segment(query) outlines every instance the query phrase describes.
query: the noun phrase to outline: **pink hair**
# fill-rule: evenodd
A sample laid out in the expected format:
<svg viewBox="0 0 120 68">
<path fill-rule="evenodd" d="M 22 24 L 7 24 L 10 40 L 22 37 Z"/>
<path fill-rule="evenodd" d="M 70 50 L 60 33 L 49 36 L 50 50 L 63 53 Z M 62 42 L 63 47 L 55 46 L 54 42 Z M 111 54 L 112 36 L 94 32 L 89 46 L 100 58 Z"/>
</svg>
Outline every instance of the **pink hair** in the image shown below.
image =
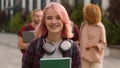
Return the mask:
<svg viewBox="0 0 120 68">
<path fill-rule="evenodd" d="M 36 34 L 36 38 L 41 37 L 46 35 L 48 31 L 47 30 L 46 26 L 45 25 L 45 15 L 46 11 L 50 8 L 53 8 L 59 15 L 64 25 L 62 32 L 62 35 L 60 35 L 64 38 L 71 38 L 73 36 L 72 33 L 72 29 L 71 22 L 69 18 L 68 14 L 65 8 L 60 4 L 55 2 L 52 2 L 46 6 L 43 11 L 43 17 L 41 21 L 41 25 L 39 25 L 37 30 L 36 31 L 35 36 Z"/>
</svg>

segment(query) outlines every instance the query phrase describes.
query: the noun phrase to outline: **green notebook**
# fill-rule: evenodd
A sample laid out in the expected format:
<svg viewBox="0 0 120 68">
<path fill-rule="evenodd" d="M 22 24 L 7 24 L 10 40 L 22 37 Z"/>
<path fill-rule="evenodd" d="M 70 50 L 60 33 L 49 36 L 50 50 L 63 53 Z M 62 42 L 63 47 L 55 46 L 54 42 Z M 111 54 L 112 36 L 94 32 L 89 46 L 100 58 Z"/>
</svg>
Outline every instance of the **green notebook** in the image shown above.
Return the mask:
<svg viewBox="0 0 120 68">
<path fill-rule="evenodd" d="M 62 58 L 41 58 L 40 61 L 40 68 L 71 68 L 71 58 L 69 57 L 64 57 Z"/>
</svg>

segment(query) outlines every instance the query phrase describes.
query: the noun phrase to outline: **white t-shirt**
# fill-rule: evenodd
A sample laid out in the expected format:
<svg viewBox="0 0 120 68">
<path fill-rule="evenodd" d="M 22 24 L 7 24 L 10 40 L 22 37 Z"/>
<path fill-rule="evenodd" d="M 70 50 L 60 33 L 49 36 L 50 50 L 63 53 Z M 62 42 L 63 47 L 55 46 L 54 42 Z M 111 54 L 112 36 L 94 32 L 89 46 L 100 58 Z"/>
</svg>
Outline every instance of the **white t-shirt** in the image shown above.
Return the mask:
<svg viewBox="0 0 120 68">
<path fill-rule="evenodd" d="M 59 46 L 62 40 L 58 42 L 51 42 L 55 45 L 56 49 L 54 53 L 49 55 L 46 53 L 44 54 L 43 58 L 62 58 L 63 57 L 62 54 L 59 49 Z M 46 43 L 48 41 L 46 38 Z"/>
</svg>

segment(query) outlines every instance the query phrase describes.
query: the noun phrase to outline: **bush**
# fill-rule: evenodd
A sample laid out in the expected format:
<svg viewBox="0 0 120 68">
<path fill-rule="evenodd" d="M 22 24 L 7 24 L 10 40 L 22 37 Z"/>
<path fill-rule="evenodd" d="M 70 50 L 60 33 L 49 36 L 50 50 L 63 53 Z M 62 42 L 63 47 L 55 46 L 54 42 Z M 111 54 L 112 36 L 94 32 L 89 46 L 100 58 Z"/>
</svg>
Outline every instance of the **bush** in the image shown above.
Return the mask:
<svg viewBox="0 0 120 68">
<path fill-rule="evenodd" d="M 27 24 L 31 22 L 31 14 L 27 15 L 25 22 Z"/>
<path fill-rule="evenodd" d="M 108 17 L 109 21 L 108 22 L 110 23 L 106 23 L 107 35 L 108 44 L 111 45 L 119 45 L 120 43 L 120 9 L 119 8 L 120 4 L 120 0 L 110 0 L 110 5 L 107 10 L 108 14 Z"/>
<path fill-rule="evenodd" d="M 76 10 L 75 8 L 70 17 L 70 19 L 78 25 L 80 25 L 83 20 L 83 11 L 82 13 L 83 8 L 83 4 L 79 4 L 79 5 Z"/>
<path fill-rule="evenodd" d="M 10 32 L 9 25 L 3 24 L 4 25 L 0 25 L 0 32 Z"/>
<path fill-rule="evenodd" d="M 25 23 L 24 23 L 20 13 L 18 12 L 17 12 L 10 21 L 10 31 L 14 33 L 17 33 L 20 29 Z"/>
<path fill-rule="evenodd" d="M 118 22 L 116 22 L 120 24 L 120 8 L 119 10 L 120 4 L 120 0 L 110 0 L 110 5 L 107 10 L 109 14 L 108 17 L 109 20 L 113 22 L 119 21 Z"/>
<path fill-rule="evenodd" d="M 71 14 L 73 11 L 73 6 L 72 6 L 67 2 L 62 2 L 62 4 L 65 8 L 68 13 L 69 16 L 71 16 Z"/>
<path fill-rule="evenodd" d="M 119 45 L 120 43 L 120 25 L 118 24 L 113 23 L 107 20 L 108 19 L 103 19 L 103 24 L 105 25 L 107 38 L 108 45 Z"/>
</svg>

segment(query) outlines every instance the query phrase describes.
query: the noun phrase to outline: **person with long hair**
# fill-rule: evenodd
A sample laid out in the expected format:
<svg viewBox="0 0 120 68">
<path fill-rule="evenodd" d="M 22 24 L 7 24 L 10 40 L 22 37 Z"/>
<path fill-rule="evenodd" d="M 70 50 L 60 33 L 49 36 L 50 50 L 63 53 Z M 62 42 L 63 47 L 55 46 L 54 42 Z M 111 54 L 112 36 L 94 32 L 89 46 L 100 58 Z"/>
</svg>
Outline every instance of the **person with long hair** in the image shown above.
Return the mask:
<svg viewBox="0 0 120 68">
<path fill-rule="evenodd" d="M 83 13 L 84 21 L 81 25 L 80 30 L 80 46 L 82 62 L 82 68 L 103 68 L 102 63 L 103 63 L 104 51 L 104 50 L 106 46 L 106 34 L 104 26 L 101 21 L 101 11 L 99 7 L 97 5 L 93 4 L 90 4 L 86 5 L 83 9 Z"/>
<path fill-rule="evenodd" d="M 41 21 L 41 23 L 38 27 L 37 31 L 35 32 L 36 38 L 36 39 L 31 42 L 27 50 L 23 61 L 22 68 L 40 68 L 40 59 L 43 58 L 58 58 L 71 57 L 72 59 L 71 64 L 71 68 L 81 68 L 81 63 L 80 52 L 79 47 L 72 41 L 71 43 L 70 39 L 73 35 L 72 34 L 72 29 L 71 22 L 69 18 L 68 14 L 64 7 L 60 4 L 55 2 L 52 2 L 50 3 L 44 8 L 43 13 L 43 17 Z M 72 53 L 70 53 L 71 47 L 72 49 Z"/>
</svg>

